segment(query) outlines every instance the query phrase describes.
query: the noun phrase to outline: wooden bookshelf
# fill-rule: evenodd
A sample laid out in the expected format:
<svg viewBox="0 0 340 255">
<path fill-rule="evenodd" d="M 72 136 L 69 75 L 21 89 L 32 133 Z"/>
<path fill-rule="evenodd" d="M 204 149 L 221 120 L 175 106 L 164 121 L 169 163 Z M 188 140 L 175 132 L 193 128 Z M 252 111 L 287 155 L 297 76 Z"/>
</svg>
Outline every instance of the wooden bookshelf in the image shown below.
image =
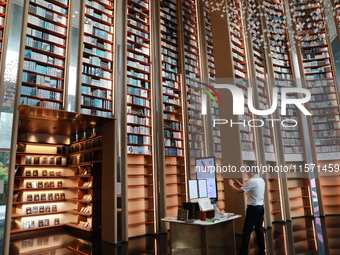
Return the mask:
<svg viewBox="0 0 340 255">
<path fill-rule="evenodd" d="M 311 202 L 310 195 L 310 184 L 309 179 L 305 178 L 299 178 L 289 177 L 291 178 L 287 178 L 287 184 L 289 201 L 290 213 L 292 218 L 294 218 L 304 216 L 311 216 L 313 215 Z"/>
<path fill-rule="evenodd" d="M 82 61 L 82 76 L 81 99 L 81 113 L 106 117 L 112 117 L 113 101 L 112 97 L 113 85 L 113 42 L 114 10 L 113 1 L 100 2 L 92 0 L 94 1 L 87 1 L 83 7 L 84 9 L 84 20 L 83 18 L 84 27 Z"/>
<path fill-rule="evenodd" d="M 28 21 L 26 29 L 26 36 L 25 49 L 23 61 L 23 68 L 21 94 L 20 104 L 29 105 L 61 110 L 63 106 L 66 50 L 68 31 L 68 0 L 45 0 L 41 1 L 30 1 L 25 3 L 28 5 Z"/>
<path fill-rule="evenodd" d="M 162 77 L 163 99 L 164 133 L 165 159 L 165 176 L 166 216 L 177 215 L 177 209 L 182 207 L 182 203 L 186 201 L 186 185 L 182 183 L 186 181 L 184 162 L 184 141 L 183 126 L 182 93 L 180 81 L 180 50 L 178 24 L 179 24 L 177 14 L 178 5 L 176 0 L 165 0 L 160 3 L 160 24 L 162 63 Z M 176 183 L 178 184 L 168 185 L 171 183 Z"/>
<path fill-rule="evenodd" d="M 307 88 L 311 91 L 312 97 L 309 104 L 312 115 L 312 127 L 314 135 L 314 141 L 316 146 L 317 160 L 320 161 L 335 160 L 339 158 L 340 152 L 339 141 L 336 137 L 339 129 L 339 106 L 335 73 L 329 40 L 326 35 L 325 15 L 322 3 L 318 2 L 309 5 L 305 2 L 297 2 L 294 6 L 295 22 L 304 21 L 310 16 L 313 11 L 318 10 L 317 18 L 312 21 L 308 22 L 308 26 L 302 26 L 297 29 L 299 37 L 299 50 L 302 56 L 301 60 L 303 68 L 303 72 L 306 80 Z M 308 33 L 312 36 L 307 36 Z"/>
<path fill-rule="evenodd" d="M 54 144 L 36 143 L 28 141 L 19 142 L 17 148 L 17 168 L 14 186 L 14 193 L 17 200 L 13 202 L 14 208 L 12 217 L 13 223 L 12 233 L 16 233 L 21 232 L 62 225 L 66 224 L 81 229 L 94 231 L 98 231 L 101 223 L 100 205 L 101 195 L 101 162 L 87 164 L 89 155 L 87 153 L 94 154 L 100 150 L 89 151 L 99 145 L 98 142 L 102 137 L 91 136 L 83 141 L 78 141 L 78 134 L 72 136 L 73 140 L 70 145 L 66 144 Z M 75 161 L 78 156 L 84 160 Z M 64 137 L 65 141 L 68 141 L 69 137 Z M 50 168 L 45 169 L 47 164 Z"/>
<path fill-rule="evenodd" d="M 151 83 L 150 56 L 151 52 L 150 35 L 150 25 L 149 12 L 150 4 L 148 0 L 143 1 L 129 0 L 127 8 L 128 21 L 127 34 L 127 135 L 128 139 L 127 144 L 127 159 L 128 165 L 127 169 L 128 205 L 128 236 L 130 237 L 154 233 L 154 198 L 154 186 L 152 160 L 152 142 L 151 129 L 152 125 L 151 106 Z"/>
<path fill-rule="evenodd" d="M 197 14 L 196 5 L 196 1 L 190 0 L 182 1 L 182 13 L 184 48 L 185 73 L 186 81 L 186 88 L 188 103 L 187 101 L 188 109 L 188 130 L 190 157 L 193 158 L 201 157 L 205 155 L 204 132 L 204 128 L 203 117 L 201 111 L 202 108 L 201 103 L 201 86 L 200 82 L 201 76 L 200 64 L 199 63 L 200 59 Z M 189 172 L 192 174 L 196 171 L 193 170 Z M 192 161 L 189 165 L 193 166 Z"/>
</svg>

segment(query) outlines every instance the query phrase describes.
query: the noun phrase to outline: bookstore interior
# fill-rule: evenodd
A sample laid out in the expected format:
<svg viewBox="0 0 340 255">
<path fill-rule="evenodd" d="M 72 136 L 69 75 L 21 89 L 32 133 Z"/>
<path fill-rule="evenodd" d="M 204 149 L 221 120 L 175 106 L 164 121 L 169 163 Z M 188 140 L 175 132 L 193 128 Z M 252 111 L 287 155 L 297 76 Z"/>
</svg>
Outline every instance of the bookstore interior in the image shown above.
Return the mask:
<svg viewBox="0 0 340 255">
<path fill-rule="evenodd" d="M 248 181 L 247 171 L 255 169 L 265 182 L 264 205 L 264 224 L 267 254 L 340 254 L 340 187 L 340 0 L 17 0 L 0 0 L 0 254 L 64 254 L 98 254 L 90 240 L 98 240 L 109 245 L 128 245 L 130 254 L 147 254 L 149 248 L 158 254 L 237 254 L 248 202 L 246 194 L 236 195 L 228 180 Z M 166 234 L 166 246 L 162 252 L 156 242 L 144 243 L 139 247 L 130 244 L 136 239 Z M 255 240 L 250 242 L 250 254 L 256 254 Z M 65 234 L 50 235 L 64 230 L 75 238 Z"/>
</svg>

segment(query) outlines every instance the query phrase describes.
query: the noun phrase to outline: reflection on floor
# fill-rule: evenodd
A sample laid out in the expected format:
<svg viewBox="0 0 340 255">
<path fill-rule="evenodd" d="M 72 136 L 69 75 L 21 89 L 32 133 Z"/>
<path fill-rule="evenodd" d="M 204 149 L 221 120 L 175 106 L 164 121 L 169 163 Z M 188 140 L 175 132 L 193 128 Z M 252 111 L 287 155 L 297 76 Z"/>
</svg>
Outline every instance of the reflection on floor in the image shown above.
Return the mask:
<svg viewBox="0 0 340 255">
<path fill-rule="evenodd" d="M 169 235 L 149 236 L 130 240 L 128 244 L 124 244 L 117 246 L 112 245 L 96 240 L 86 240 L 75 236 L 65 232 L 60 232 L 33 238 L 18 240 L 11 242 L 10 255 L 24 254 L 29 255 L 71 255 L 75 254 L 94 255 L 119 255 L 142 255 L 146 254 L 165 255 L 170 254 L 170 239 Z M 272 228 L 266 230 L 267 255 L 317 255 L 321 254 L 330 255 L 336 255 L 340 254 L 340 216 L 329 216 L 325 218 L 299 218 L 287 223 L 275 223 Z M 253 241 L 250 246 L 250 255 L 256 255 L 255 241 Z M 237 236 L 237 244 L 239 245 L 241 237 Z"/>
</svg>

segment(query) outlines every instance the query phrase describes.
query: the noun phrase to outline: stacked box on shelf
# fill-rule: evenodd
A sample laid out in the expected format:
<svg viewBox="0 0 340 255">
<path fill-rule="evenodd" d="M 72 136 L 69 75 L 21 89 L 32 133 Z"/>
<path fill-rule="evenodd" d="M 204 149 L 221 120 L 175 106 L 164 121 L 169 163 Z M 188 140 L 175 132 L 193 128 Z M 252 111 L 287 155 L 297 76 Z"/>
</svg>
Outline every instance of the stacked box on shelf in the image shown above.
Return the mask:
<svg viewBox="0 0 340 255">
<path fill-rule="evenodd" d="M 154 205 L 153 201 L 154 197 L 153 173 L 151 149 L 152 142 L 151 129 L 151 107 L 150 64 L 150 44 L 149 1 L 129 0 L 127 8 L 128 21 L 127 34 L 127 132 L 128 140 L 127 144 L 128 164 L 127 174 L 128 200 L 128 237 L 154 233 Z"/>
<path fill-rule="evenodd" d="M 163 0 L 160 5 L 160 14 L 162 66 L 163 100 L 164 129 L 165 149 L 165 166 L 166 188 L 167 215 L 176 215 L 178 208 L 182 206 L 182 203 L 186 201 L 186 192 L 184 158 L 183 130 L 182 98 L 182 92 L 180 88 L 179 59 L 178 21 L 176 13 L 177 9 L 177 0 Z"/>
<path fill-rule="evenodd" d="M 190 158 L 195 158 L 204 156 L 205 147 L 204 142 L 204 128 L 203 117 L 201 111 L 201 87 L 200 83 L 201 72 L 199 62 L 199 47 L 198 36 L 197 17 L 196 4 L 194 0 L 186 0 L 182 2 L 182 12 L 184 32 L 184 50 L 185 70 L 188 104 L 188 125 Z M 193 170 L 192 174 L 194 174 Z"/>
<path fill-rule="evenodd" d="M 100 2 L 92 0 L 87 0 L 85 3 L 84 32 L 83 39 L 83 45 L 82 78 L 81 101 L 81 113 L 107 117 L 112 117 L 112 109 L 113 104 L 112 100 L 113 78 L 113 8 L 113 1 Z"/>
<path fill-rule="evenodd" d="M 21 97 L 21 104 L 25 104 L 35 106 L 54 109 L 62 109 L 64 81 L 66 47 L 68 20 L 68 0 L 36 0 L 29 1 L 28 18 L 23 66 Z"/>
</svg>

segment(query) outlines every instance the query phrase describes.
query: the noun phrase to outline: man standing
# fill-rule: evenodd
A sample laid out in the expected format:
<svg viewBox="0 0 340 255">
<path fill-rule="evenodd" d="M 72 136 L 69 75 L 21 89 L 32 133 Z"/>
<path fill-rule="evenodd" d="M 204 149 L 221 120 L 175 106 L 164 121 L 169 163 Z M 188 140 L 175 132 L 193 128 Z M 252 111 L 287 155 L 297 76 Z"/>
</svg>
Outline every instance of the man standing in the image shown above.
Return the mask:
<svg viewBox="0 0 340 255">
<path fill-rule="evenodd" d="M 249 247 L 250 236 L 253 230 L 253 226 L 255 228 L 257 244 L 259 251 L 258 255 L 265 255 L 265 245 L 263 225 L 264 208 L 263 205 L 265 186 L 264 180 L 255 172 L 247 172 L 250 179 L 244 184 L 240 183 L 239 181 L 230 179 L 229 183 L 233 190 L 239 194 L 243 193 L 243 192 L 247 193 L 247 207 L 243 230 L 242 239 L 242 243 L 240 248 L 239 255 L 248 255 Z"/>
</svg>

